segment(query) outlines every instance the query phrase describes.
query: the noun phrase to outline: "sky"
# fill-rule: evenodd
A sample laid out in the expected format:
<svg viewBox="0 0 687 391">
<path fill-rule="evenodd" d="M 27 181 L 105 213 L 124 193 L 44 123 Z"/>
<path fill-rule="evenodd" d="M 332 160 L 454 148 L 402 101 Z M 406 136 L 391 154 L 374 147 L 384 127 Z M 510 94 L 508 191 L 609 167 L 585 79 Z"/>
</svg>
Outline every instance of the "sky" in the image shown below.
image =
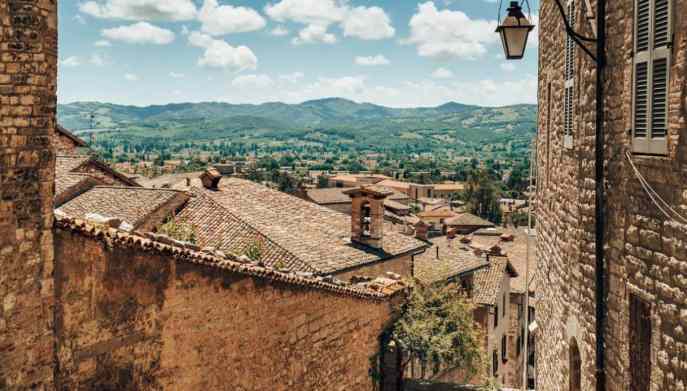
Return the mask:
<svg viewBox="0 0 687 391">
<path fill-rule="evenodd" d="M 233 103 L 299 102 L 328 97 L 337 97 L 395 107 L 436 106 L 450 101 L 488 106 L 536 102 L 537 72 L 537 29 L 531 35 L 525 60 L 506 62 L 498 35 L 494 31 L 497 25 L 498 3 L 494 0 L 182 0 L 66 0 L 59 2 L 59 31 L 58 102 L 97 101 L 140 106 L 171 103 L 217 101 Z M 533 20 L 537 23 L 537 0 L 531 1 Z"/>
</svg>

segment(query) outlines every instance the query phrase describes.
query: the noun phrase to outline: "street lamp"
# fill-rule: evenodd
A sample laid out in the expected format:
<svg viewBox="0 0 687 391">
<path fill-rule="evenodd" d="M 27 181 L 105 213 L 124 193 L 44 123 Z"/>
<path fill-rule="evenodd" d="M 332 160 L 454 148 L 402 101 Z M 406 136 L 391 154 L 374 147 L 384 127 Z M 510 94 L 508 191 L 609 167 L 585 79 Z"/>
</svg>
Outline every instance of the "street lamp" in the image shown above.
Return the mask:
<svg viewBox="0 0 687 391">
<path fill-rule="evenodd" d="M 500 34 L 506 58 L 509 60 L 518 60 L 523 58 L 527 43 L 529 34 L 535 27 L 522 12 L 522 8 L 517 1 L 511 1 L 507 16 L 495 31 Z"/>
</svg>

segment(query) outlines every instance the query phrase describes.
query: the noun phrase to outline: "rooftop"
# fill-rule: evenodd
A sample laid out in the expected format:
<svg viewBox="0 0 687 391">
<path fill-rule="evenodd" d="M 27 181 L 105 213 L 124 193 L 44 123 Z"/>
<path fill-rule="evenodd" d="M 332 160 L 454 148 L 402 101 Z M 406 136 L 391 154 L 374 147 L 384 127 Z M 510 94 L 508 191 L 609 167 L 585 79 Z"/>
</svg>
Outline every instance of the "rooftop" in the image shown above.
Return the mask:
<svg viewBox="0 0 687 391">
<path fill-rule="evenodd" d="M 470 213 L 463 213 L 451 218 L 446 220 L 445 223 L 450 226 L 466 226 L 489 227 L 494 227 L 494 224 L 480 217 Z"/>
<path fill-rule="evenodd" d="M 506 257 L 498 257 L 490 256 L 489 259 L 488 267 L 479 270 L 475 273 L 474 280 L 473 296 L 476 303 L 487 305 L 496 305 L 498 302 L 498 296 L 505 273 L 509 273 L 511 278 L 515 277 L 518 275 Z"/>
<path fill-rule="evenodd" d="M 128 233 L 120 230 L 92 225 L 82 220 L 56 215 L 55 228 L 105 242 L 109 245 L 125 248 L 130 248 L 159 255 L 166 255 L 179 262 L 185 262 L 218 269 L 271 281 L 317 289 L 330 292 L 334 294 L 368 300 L 380 301 L 385 300 L 404 289 L 404 285 L 399 281 L 386 278 L 378 278 L 370 282 L 359 284 L 352 284 L 326 277 L 313 276 L 309 273 L 286 273 L 229 255 L 219 253 L 210 249 L 202 249 L 184 242 L 179 242 L 162 235 L 148 234 L 144 236 L 137 233 Z"/>
<path fill-rule="evenodd" d="M 445 236 L 441 236 L 430 240 L 432 246 L 423 253 L 415 258 L 414 271 L 415 276 L 424 284 L 430 284 L 450 279 L 489 266 L 486 258 L 475 255 L 473 251 L 456 239 L 450 240 Z"/>
<path fill-rule="evenodd" d="M 87 219 L 88 214 L 95 214 L 105 217 L 120 219 L 135 229 L 141 225 L 147 217 L 179 196 L 186 197 L 184 193 L 172 190 L 154 189 L 135 187 L 115 187 L 97 186 L 92 189 L 58 207 L 60 211 L 72 218 Z"/>
<path fill-rule="evenodd" d="M 517 272 L 518 276 L 511 279 L 511 290 L 518 293 L 525 293 L 525 278 L 527 263 L 527 237 L 525 229 L 518 229 L 508 228 L 504 230 L 504 237 L 508 237 L 512 235 L 513 240 L 502 240 L 501 236 L 492 236 L 474 235 L 470 236 L 472 246 L 477 246 L 485 249 L 497 245 L 501 248 L 502 252 L 509 260 L 511 264 Z M 534 238 L 532 240 L 529 257 L 529 264 L 530 292 L 536 291 L 536 280 L 533 279 L 537 267 Z"/>
<path fill-rule="evenodd" d="M 308 189 L 306 192 L 307 196 L 314 202 L 320 205 L 337 204 L 351 203 L 351 199 L 349 195 L 344 192 L 356 189 L 353 187 L 346 187 L 344 188 L 326 188 Z M 387 196 L 385 204 L 389 201 L 404 200 L 408 198 L 406 194 L 397 192 L 393 192 L 393 194 Z"/>
<path fill-rule="evenodd" d="M 287 251 L 302 262 L 322 274 L 332 273 L 390 258 L 422 249 L 426 244 L 412 237 L 389 230 L 385 233 L 382 250 L 351 243 L 351 222 L 349 216 L 249 181 L 236 178 L 222 178 L 218 190 L 203 189 L 198 179 L 193 181 L 193 186 L 197 187 L 197 191 L 210 198 L 227 211 L 255 229 L 278 246 Z"/>
</svg>

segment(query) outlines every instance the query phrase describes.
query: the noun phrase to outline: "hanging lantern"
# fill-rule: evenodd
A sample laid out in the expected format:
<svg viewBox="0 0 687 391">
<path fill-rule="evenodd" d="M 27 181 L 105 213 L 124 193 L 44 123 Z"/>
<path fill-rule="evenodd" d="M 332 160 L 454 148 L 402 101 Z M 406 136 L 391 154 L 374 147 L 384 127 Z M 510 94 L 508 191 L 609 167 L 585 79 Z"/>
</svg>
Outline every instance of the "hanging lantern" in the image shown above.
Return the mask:
<svg viewBox="0 0 687 391">
<path fill-rule="evenodd" d="M 511 1 L 507 16 L 495 31 L 500 34 L 505 54 L 507 60 L 523 59 L 527 43 L 529 34 L 534 28 L 534 27 L 523 13 L 522 8 L 517 1 Z"/>
</svg>

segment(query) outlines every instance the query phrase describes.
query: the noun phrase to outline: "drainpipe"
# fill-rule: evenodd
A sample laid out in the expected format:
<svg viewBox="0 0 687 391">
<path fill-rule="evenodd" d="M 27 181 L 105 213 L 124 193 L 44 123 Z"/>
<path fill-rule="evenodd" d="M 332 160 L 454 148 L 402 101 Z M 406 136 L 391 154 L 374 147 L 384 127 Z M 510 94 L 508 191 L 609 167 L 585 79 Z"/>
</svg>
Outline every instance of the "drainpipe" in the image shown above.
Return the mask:
<svg viewBox="0 0 687 391">
<path fill-rule="evenodd" d="M 595 324 L 596 332 L 596 391 L 606 391 L 605 333 L 606 327 L 606 287 L 604 251 L 605 229 L 605 162 L 604 99 L 604 74 L 606 66 L 606 0 L 597 0 L 597 39 L 596 106 L 595 164 L 595 226 L 596 290 L 595 294 L 596 304 L 596 320 Z"/>
</svg>

